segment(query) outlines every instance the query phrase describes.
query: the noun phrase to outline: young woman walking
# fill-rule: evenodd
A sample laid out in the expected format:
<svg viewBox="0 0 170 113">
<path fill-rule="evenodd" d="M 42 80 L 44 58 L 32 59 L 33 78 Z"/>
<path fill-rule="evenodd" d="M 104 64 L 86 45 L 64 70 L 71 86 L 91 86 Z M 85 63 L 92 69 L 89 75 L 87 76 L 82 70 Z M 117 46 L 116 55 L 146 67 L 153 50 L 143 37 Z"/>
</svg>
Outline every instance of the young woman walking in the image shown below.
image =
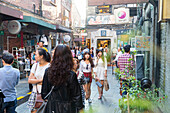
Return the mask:
<svg viewBox="0 0 170 113">
<path fill-rule="evenodd" d="M 89 52 L 85 52 L 84 55 L 83 59 L 80 63 L 80 71 L 79 69 L 80 73 L 80 74 L 84 74 L 84 76 L 86 79 L 87 80 L 85 85 L 84 86 L 85 91 L 86 95 L 85 94 L 86 101 L 88 98 L 88 102 L 91 103 L 92 102 L 90 98 L 91 93 L 91 89 L 92 77 L 92 72 L 94 65 L 93 61 L 92 60 L 91 56 Z"/>
<path fill-rule="evenodd" d="M 32 64 L 34 65 L 32 66 L 30 75 L 28 79 L 28 83 L 33 84 L 33 88 L 32 93 L 30 96 L 29 100 L 28 101 L 28 107 L 30 108 L 31 112 L 32 113 L 36 113 L 36 112 L 38 108 L 35 108 L 34 104 L 35 106 L 35 104 L 37 93 L 41 93 L 42 84 L 43 78 L 46 68 L 48 68 L 50 65 L 50 63 L 49 63 L 51 59 L 50 54 L 48 52 L 47 53 L 45 49 L 39 48 L 40 49 L 36 50 L 35 56 L 35 60 L 39 63 Z"/>
<path fill-rule="evenodd" d="M 96 71 L 94 73 L 96 77 L 95 76 L 96 81 L 100 82 L 102 85 L 102 87 L 99 87 L 98 85 L 98 89 L 99 95 L 98 99 L 101 99 L 103 94 L 103 88 L 105 77 L 107 77 L 107 60 L 104 55 L 102 50 L 98 50 L 97 55 L 97 57 L 95 61 L 96 69 L 95 68 Z"/>
<path fill-rule="evenodd" d="M 45 71 L 44 80 L 43 78 L 42 92 L 41 94 L 43 99 L 45 99 L 46 95 L 49 93 L 53 86 L 54 86 L 54 88 L 51 93 L 52 94 L 48 97 L 48 101 L 47 106 L 45 110 L 45 113 L 77 113 L 83 108 L 81 92 L 80 86 L 78 82 L 76 73 L 72 71 L 74 66 L 72 54 L 70 49 L 68 46 L 61 44 L 57 46 L 54 52 L 53 61 L 52 59 L 51 66 Z"/>
</svg>

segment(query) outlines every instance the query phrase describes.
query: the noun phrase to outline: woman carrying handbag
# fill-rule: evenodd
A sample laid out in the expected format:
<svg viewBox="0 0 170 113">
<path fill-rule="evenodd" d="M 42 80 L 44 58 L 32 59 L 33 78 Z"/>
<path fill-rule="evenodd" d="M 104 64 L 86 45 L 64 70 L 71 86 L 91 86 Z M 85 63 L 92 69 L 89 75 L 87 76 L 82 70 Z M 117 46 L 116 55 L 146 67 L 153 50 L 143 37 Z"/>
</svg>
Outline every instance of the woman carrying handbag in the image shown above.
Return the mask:
<svg viewBox="0 0 170 113">
<path fill-rule="evenodd" d="M 36 50 L 35 58 L 38 63 L 33 64 L 33 66 L 32 66 L 30 75 L 28 79 L 28 83 L 33 84 L 33 89 L 31 94 L 29 98 L 27 106 L 30 108 L 31 112 L 32 113 L 36 113 L 37 110 L 41 105 L 43 101 L 41 97 L 41 91 L 43 78 L 46 68 L 48 68 L 50 65 L 49 61 L 50 63 L 51 58 L 48 52 L 45 52 L 47 51 L 41 48 L 37 49 L 39 50 Z"/>
<path fill-rule="evenodd" d="M 97 52 L 97 58 L 95 59 L 95 63 L 96 67 L 94 68 L 96 68 L 94 73 L 96 77 L 95 76 L 96 81 L 101 83 L 102 86 L 99 87 L 99 85 L 97 86 L 98 88 L 99 95 L 98 99 L 102 99 L 103 93 L 104 80 L 108 79 L 107 78 L 107 60 L 103 53 L 103 50 L 101 49 L 100 48 Z"/>
<path fill-rule="evenodd" d="M 45 73 L 42 86 L 42 92 L 41 94 L 43 99 L 45 99 L 45 97 L 50 91 L 53 85 L 54 86 L 55 86 L 51 94 L 48 99 L 47 105 L 45 111 L 45 113 L 77 113 L 83 108 L 81 91 L 80 86 L 78 82 L 76 73 L 72 71 L 74 63 L 73 64 L 73 59 L 71 51 L 69 47 L 61 44 L 57 46 L 54 52 L 53 61 L 52 59 L 51 65 L 45 72 Z"/>
</svg>

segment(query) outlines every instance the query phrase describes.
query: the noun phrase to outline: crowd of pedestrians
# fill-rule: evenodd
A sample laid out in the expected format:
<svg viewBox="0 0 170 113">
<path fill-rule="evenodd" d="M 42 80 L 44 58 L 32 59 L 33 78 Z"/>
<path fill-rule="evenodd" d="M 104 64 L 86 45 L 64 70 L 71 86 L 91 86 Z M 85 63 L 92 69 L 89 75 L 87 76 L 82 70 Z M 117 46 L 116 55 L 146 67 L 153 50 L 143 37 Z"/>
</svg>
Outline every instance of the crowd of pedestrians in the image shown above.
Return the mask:
<svg viewBox="0 0 170 113">
<path fill-rule="evenodd" d="M 94 52 L 93 48 L 88 49 L 86 46 L 83 50 L 81 47 L 70 48 L 66 45 L 61 44 L 51 51 L 50 55 L 47 50 L 42 47 L 38 48 L 35 53 L 34 58 L 35 62 L 32 67 L 28 80 L 28 83 L 33 85 L 32 92 L 28 100 L 28 104 L 27 105 L 32 113 L 36 113 L 40 106 L 41 106 L 42 102 L 48 100 L 46 108 L 44 112 L 47 113 L 77 113 L 83 109 L 85 105 L 85 99 L 90 103 L 92 102 L 91 95 L 91 85 L 93 77 L 96 83 L 98 91 L 98 99 L 102 99 L 103 95 L 103 91 L 104 81 L 107 80 L 107 62 L 106 53 L 107 51 L 101 48 L 96 51 L 96 56 L 94 56 Z M 0 113 L 4 113 L 4 109 L 8 113 L 15 113 L 15 109 L 17 105 L 16 94 L 15 87 L 18 83 L 20 76 L 19 70 L 13 68 L 11 65 L 13 62 L 14 57 L 8 53 L 4 53 L 2 60 L 4 67 L 0 69 L 0 88 L 5 95 L 4 102 L 1 109 Z M 130 51 L 130 46 L 128 45 L 124 47 L 125 52 L 124 54 L 121 52 L 121 48 L 118 48 L 118 52 L 116 58 L 112 61 L 116 63 L 122 72 L 124 70 L 129 58 L 131 58 Z"/>
</svg>

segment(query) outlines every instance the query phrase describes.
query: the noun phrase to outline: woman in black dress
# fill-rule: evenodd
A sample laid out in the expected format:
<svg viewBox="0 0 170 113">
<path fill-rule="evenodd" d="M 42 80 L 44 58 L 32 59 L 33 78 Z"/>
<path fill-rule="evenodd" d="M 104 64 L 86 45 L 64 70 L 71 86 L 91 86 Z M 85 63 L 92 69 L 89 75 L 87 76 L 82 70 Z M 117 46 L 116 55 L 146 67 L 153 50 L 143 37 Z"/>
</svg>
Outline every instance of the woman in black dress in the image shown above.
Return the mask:
<svg viewBox="0 0 170 113">
<path fill-rule="evenodd" d="M 51 62 L 51 66 L 46 70 L 43 81 L 42 92 L 42 96 L 43 100 L 44 98 L 50 91 L 53 85 L 54 87 L 54 88 L 50 96 L 49 95 L 46 111 L 45 113 L 78 113 L 83 107 L 81 91 L 80 86 L 78 82 L 76 73 L 72 71 L 71 71 L 73 67 L 73 59 L 72 54 L 68 46 L 64 45 L 58 45 L 55 50 L 53 58 L 53 61 Z"/>
</svg>

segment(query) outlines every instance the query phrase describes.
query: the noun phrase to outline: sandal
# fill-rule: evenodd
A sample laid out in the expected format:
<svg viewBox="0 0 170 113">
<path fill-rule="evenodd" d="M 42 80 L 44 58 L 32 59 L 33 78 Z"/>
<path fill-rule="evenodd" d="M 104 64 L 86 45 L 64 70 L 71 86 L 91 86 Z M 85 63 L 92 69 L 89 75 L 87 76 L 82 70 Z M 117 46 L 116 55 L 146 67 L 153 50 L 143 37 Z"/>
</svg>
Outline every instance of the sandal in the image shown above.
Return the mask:
<svg viewBox="0 0 170 113">
<path fill-rule="evenodd" d="M 102 96 L 99 96 L 98 99 L 102 99 Z"/>
</svg>

